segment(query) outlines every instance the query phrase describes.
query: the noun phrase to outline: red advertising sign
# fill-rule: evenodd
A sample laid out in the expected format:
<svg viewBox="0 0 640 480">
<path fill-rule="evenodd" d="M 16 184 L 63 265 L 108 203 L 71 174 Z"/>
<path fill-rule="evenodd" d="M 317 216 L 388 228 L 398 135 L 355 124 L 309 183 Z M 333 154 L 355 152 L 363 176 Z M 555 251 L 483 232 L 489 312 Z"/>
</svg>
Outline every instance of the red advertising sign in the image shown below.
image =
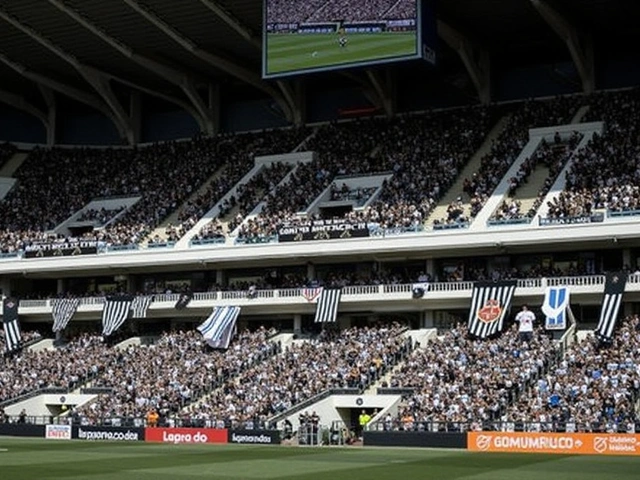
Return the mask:
<svg viewBox="0 0 640 480">
<path fill-rule="evenodd" d="M 157 442 L 179 444 L 216 443 L 227 443 L 228 439 L 228 434 L 226 429 L 199 428 L 145 428 L 145 441 L 150 442 Z"/>
</svg>

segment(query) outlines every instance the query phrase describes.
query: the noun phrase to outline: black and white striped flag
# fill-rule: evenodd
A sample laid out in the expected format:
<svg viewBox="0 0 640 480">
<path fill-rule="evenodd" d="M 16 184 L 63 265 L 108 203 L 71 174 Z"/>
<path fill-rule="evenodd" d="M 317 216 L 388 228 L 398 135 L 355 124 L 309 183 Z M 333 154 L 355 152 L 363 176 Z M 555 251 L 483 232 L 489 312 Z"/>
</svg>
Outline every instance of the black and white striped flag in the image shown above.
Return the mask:
<svg viewBox="0 0 640 480">
<path fill-rule="evenodd" d="M 146 318 L 148 309 L 153 299 L 153 295 L 139 295 L 134 298 L 131 306 L 132 312 L 132 318 Z"/>
<path fill-rule="evenodd" d="M 323 288 L 317 303 L 315 315 L 314 323 L 332 323 L 336 321 L 342 290 L 340 287 L 336 288 L 332 287 L 328 288 Z"/>
<path fill-rule="evenodd" d="M 480 338 L 485 338 L 502 331 L 504 323 L 504 319 L 510 307 L 512 298 L 517 284 L 516 280 L 494 281 L 481 281 L 475 282 L 472 293 L 471 305 L 468 322 L 469 333 Z"/>
<path fill-rule="evenodd" d="M 615 329 L 616 324 L 625 289 L 627 278 L 627 274 L 619 271 L 614 273 L 608 273 L 605 280 L 604 293 L 599 321 L 595 333 L 599 336 L 605 338 L 611 338 Z"/>
<path fill-rule="evenodd" d="M 115 332 L 125 321 L 128 318 L 133 300 L 133 296 L 129 295 L 116 295 L 106 297 L 102 314 L 103 336 L 109 336 Z"/>
<path fill-rule="evenodd" d="M 76 312 L 80 303 L 80 298 L 56 298 L 51 300 L 53 323 L 52 332 L 58 332 L 64 330 Z"/>
<path fill-rule="evenodd" d="M 16 298 L 8 297 L 3 300 L 3 321 L 5 341 L 5 352 L 11 352 L 20 349 L 22 341 L 18 312 L 18 306 L 19 302 Z"/>
<path fill-rule="evenodd" d="M 236 324 L 240 311 L 240 307 L 234 306 L 225 306 L 223 307 L 215 307 L 211 314 L 197 329 L 203 336 L 209 346 L 216 349 L 227 349 L 235 331 Z"/>
</svg>

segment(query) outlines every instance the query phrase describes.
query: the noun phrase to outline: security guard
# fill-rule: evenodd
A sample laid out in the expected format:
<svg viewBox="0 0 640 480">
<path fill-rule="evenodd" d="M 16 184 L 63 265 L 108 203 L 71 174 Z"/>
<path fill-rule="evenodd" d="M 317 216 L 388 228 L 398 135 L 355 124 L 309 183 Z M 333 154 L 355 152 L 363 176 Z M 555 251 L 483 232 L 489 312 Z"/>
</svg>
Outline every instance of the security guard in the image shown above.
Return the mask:
<svg viewBox="0 0 640 480">
<path fill-rule="evenodd" d="M 367 424 L 371 421 L 371 416 L 363 409 L 360 414 L 359 417 L 359 430 L 360 436 L 362 436 Z"/>
</svg>

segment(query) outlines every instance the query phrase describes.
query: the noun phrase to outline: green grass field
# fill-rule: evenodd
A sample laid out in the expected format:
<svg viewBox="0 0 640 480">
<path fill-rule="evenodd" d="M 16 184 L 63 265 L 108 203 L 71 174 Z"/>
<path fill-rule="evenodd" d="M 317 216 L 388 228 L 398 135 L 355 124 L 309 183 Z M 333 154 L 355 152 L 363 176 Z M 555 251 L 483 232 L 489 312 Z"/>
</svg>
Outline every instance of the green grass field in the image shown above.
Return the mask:
<svg viewBox="0 0 640 480">
<path fill-rule="evenodd" d="M 608 479 L 629 480 L 638 478 L 638 459 L 633 457 L 565 456 L 526 454 L 486 454 L 440 450 L 362 447 L 289 447 L 218 445 L 175 445 L 140 443 L 109 443 L 99 442 L 23 439 L 0 437 L 0 477 L 4 480 L 61 479 L 92 480 L 178 480 L 182 479 L 239 480 L 243 479 L 356 480 L 466 479 L 471 480 L 594 480 Z"/>
<path fill-rule="evenodd" d="M 416 32 L 401 33 L 353 34 L 348 35 L 348 44 L 343 49 L 338 45 L 338 34 L 268 34 L 267 39 L 266 73 L 271 75 L 299 70 L 390 58 L 395 57 L 416 55 Z"/>
</svg>

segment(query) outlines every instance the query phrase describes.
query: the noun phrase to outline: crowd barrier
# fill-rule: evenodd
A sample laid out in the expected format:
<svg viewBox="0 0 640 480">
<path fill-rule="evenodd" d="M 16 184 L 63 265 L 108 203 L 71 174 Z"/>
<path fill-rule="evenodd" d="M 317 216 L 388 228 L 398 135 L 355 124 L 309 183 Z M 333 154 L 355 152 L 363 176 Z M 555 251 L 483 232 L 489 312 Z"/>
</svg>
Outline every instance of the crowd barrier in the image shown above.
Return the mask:
<svg viewBox="0 0 640 480">
<path fill-rule="evenodd" d="M 0 436 L 32 437 L 44 438 L 45 434 L 45 425 L 36 425 L 21 423 L 12 424 L 8 423 L 0 423 Z"/>
<path fill-rule="evenodd" d="M 458 448 L 463 449 L 467 448 L 467 438 L 465 433 L 443 432 L 398 431 L 363 431 L 363 444 L 366 446 L 395 446 L 437 448 Z"/>
<path fill-rule="evenodd" d="M 463 433 L 447 432 L 387 431 L 365 431 L 363 435 L 364 446 L 387 446 L 441 448 L 460 448 L 475 452 L 524 453 L 538 453 L 575 455 L 579 454 L 590 455 L 640 455 L 640 434 L 626 433 L 552 433 L 484 431 Z"/>
<path fill-rule="evenodd" d="M 540 453 L 565 454 L 631 455 L 640 455 L 640 434 L 586 433 L 532 433 L 510 432 L 469 432 L 467 442 L 469 451 L 486 452 Z"/>
<path fill-rule="evenodd" d="M 231 429 L 201 428 L 126 427 L 100 426 L 91 426 L 58 424 L 36 425 L 25 423 L 0 423 L 0 436 L 32 437 L 53 440 L 115 441 L 137 441 L 179 444 L 224 444 L 228 443 L 237 444 L 264 444 L 277 445 L 281 443 L 281 432 L 276 430 L 253 430 Z"/>
<path fill-rule="evenodd" d="M 178 444 L 189 443 L 187 444 L 210 443 L 227 443 L 228 439 L 228 433 L 226 429 L 203 428 L 174 428 L 153 427 L 145 429 L 145 441 L 150 442 L 156 442 Z"/>
<path fill-rule="evenodd" d="M 576 455 L 640 455 L 640 434 L 610 433 L 554 433 L 482 431 L 472 432 L 364 431 L 363 435 L 364 446 L 412 447 L 465 449 L 472 452 L 527 453 Z M 281 443 L 281 432 L 274 430 L 243 430 L 204 428 L 119 427 L 75 426 L 58 424 L 40 425 L 9 423 L 0 423 L 0 436 L 31 437 L 55 440 L 112 441 L 139 441 L 178 444 L 258 444 L 275 445 Z"/>
</svg>

